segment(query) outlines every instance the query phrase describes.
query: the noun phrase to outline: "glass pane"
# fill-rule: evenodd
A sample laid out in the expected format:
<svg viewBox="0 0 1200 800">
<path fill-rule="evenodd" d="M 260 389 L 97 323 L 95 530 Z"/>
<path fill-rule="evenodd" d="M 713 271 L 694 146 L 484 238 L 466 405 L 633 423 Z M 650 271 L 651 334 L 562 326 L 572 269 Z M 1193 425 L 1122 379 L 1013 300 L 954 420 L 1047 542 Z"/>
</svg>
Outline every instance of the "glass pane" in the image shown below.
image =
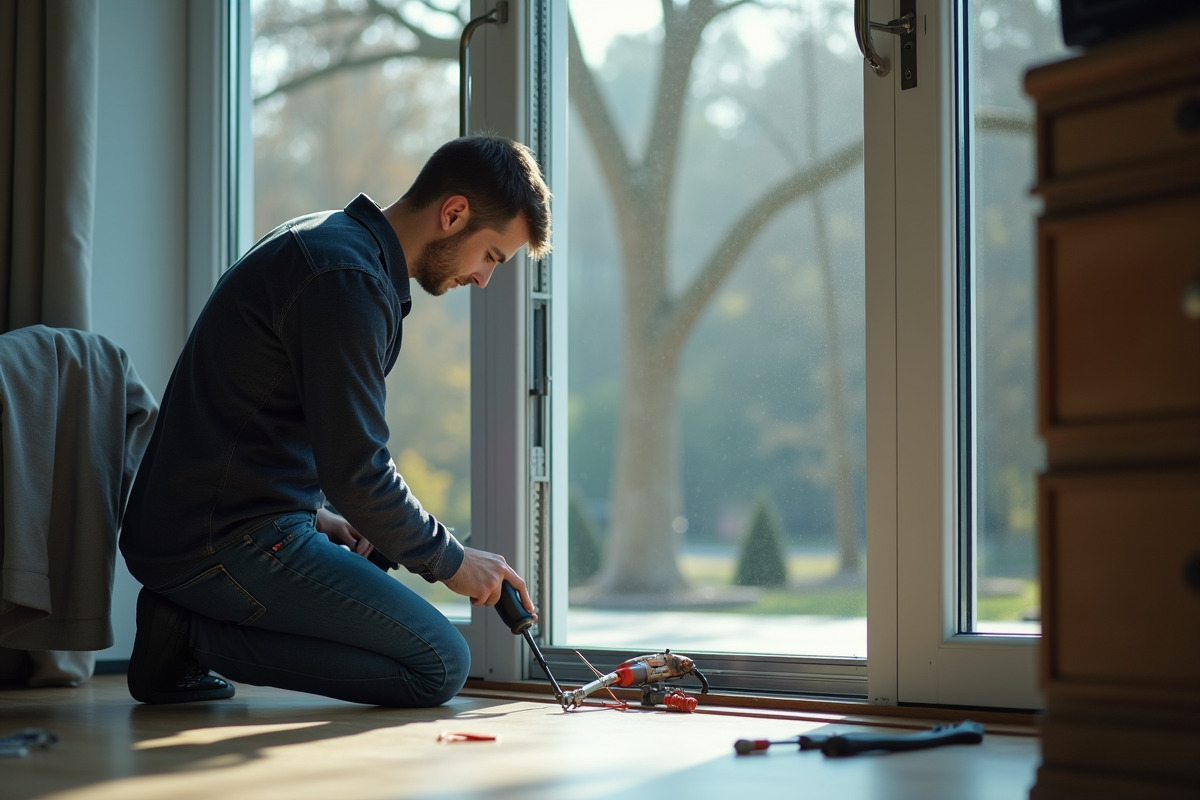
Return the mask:
<svg viewBox="0 0 1200 800">
<path fill-rule="evenodd" d="M 457 44 L 467 3 L 457 0 L 417 5 L 411 14 L 400 14 L 399 3 L 364 4 L 350 0 L 252 0 L 252 52 L 254 215 L 255 239 L 288 219 L 312 211 L 343 207 L 362 191 L 381 205 L 389 205 L 407 189 L 428 156 L 442 143 L 458 134 L 458 77 Z M 435 300 L 415 290 L 413 309 L 406 321 L 403 350 L 388 380 L 387 418 L 391 433 L 389 448 L 398 469 L 425 507 L 463 538 L 470 529 L 469 292 L 453 292 Z M 470 618 L 470 601 L 450 592 L 442 583 L 430 584 L 402 569 L 393 574 L 451 616 Z"/>
<path fill-rule="evenodd" d="M 570 547 L 570 601 L 565 646 L 856 657 L 866 656 L 864 286 L 861 56 L 856 52 L 850 1 L 796 0 L 766 4 L 661 3 L 654 0 L 572 0 L 569 7 L 578 42 L 570 61 L 569 192 L 565 223 L 570 225 L 568 264 Z"/>
<path fill-rule="evenodd" d="M 1055 0 L 989 0 L 969 4 L 968 68 L 972 158 L 968 167 L 973 195 L 969 221 L 974 318 L 973 344 L 964 374 L 975 379 L 963 397 L 973 397 L 974 475 L 966 481 L 974 489 L 969 524 L 974 530 L 975 576 L 963 584 L 974 589 L 974 623 L 968 618 L 963 628 L 977 632 L 1038 633 L 1040 600 L 1036 556 L 1035 475 L 1044 467 L 1044 450 L 1037 435 L 1035 413 L 1035 220 L 1039 208 L 1029 193 L 1035 176 L 1034 106 L 1021 90 L 1024 72 L 1032 65 L 1063 54 Z"/>
</svg>

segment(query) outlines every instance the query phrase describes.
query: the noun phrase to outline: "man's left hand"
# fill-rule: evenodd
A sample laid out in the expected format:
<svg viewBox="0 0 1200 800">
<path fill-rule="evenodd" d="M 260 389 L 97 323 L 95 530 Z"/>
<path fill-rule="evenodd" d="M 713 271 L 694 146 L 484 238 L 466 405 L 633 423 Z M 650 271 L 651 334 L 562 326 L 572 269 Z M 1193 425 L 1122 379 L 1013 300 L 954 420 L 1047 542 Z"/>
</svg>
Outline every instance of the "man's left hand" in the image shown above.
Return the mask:
<svg viewBox="0 0 1200 800">
<path fill-rule="evenodd" d="M 344 518 L 323 507 L 317 511 L 316 520 L 316 527 L 318 531 L 325 534 L 333 543 L 347 546 L 351 551 L 364 557 L 369 556 L 375 547 L 367 540 Z"/>
</svg>

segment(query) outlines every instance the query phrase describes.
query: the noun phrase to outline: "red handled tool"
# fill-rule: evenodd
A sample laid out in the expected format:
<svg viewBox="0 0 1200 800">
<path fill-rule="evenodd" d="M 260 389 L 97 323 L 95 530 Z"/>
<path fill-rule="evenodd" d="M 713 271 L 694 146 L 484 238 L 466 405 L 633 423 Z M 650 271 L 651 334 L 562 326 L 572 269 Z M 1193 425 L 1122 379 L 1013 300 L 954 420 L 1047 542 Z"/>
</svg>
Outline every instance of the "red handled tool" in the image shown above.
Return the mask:
<svg viewBox="0 0 1200 800">
<path fill-rule="evenodd" d="M 523 635 L 533 655 L 551 683 L 555 697 L 566 711 L 580 707 L 587 696 L 601 689 L 612 687 L 641 687 L 643 694 L 643 705 L 650 706 L 661 703 L 673 711 L 693 711 L 696 706 L 695 698 L 688 697 L 681 691 L 665 685 L 664 681 L 690 674 L 695 676 L 702 684 L 702 694 L 709 691 L 708 681 L 689 657 L 672 654 L 669 649 L 661 653 L 639 656 L 623 662 L 612 672 L 602 675 L 579 689 L 564 691 L 552 674 L 546 661 L 530 631 L 534 623 L 533 615 L 524 608 L 518 592 L 512 584 L 505 582 L 496 608 L 502 620 L 512 633 Z"/>
<path fill-rule="evenodd" d="M 561 699 L 564 708 L 579 707 L 585 698 L 596 691 L 614 686 L 626 688 L 633 687 L 643 687 L 644 700 L 656 688 L 663 688 L 665 680 L 678 678 L 688 674 L 694 675 L 701 683 L 701 693 L 707 693 L 709 689 L 708 681 L 696 667 L 691 658 L 671 653 L 669 649 L 661 653 L 639 656 L 625 661 L 611 672 L 601 676 L 580 688 L 566 692 Z"/>
</svg>

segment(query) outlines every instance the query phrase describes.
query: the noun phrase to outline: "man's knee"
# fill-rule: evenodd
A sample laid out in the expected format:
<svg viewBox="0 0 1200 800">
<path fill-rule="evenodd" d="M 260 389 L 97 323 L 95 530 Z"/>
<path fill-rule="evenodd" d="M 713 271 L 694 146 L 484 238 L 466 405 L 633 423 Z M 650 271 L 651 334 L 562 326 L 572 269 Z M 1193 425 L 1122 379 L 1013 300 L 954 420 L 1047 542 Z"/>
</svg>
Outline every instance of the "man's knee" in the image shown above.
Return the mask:
<svg viewBox="0 0 1200 800">
<path fill-rule="evenodd" d="M 452 646 L 449 642 L 442 653 L 445 669 L 443 684 L 433 692 L 431 705 L 440 705 L 448 701 L 460 692 L 469 674 L 471 659 L 469 647 L 465 639 L 460 635 L 454 640 Z"/>
<path fill-rule="evenodd" d="M 454 635 L 445 637 L 437 649 L 440 664 L 439 668 L 426 671 L 409 668 L 410 678 L 394 698 L 379 704 L 400 707 L 432 707 L 442 705 L 454 697 L 462 688 L 468 676 L 471 662 L 470 650 L 465 639 L 455 630 Z"/>
</svg>

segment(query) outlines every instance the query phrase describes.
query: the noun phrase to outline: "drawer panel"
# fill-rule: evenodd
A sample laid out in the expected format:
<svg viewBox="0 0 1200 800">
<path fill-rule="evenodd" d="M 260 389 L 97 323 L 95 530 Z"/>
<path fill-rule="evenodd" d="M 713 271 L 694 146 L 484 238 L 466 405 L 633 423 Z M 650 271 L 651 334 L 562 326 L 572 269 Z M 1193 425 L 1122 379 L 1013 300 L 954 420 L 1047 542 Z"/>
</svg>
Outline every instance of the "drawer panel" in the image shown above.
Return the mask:
<svg viewBox="0 0 1200 800">
<path fill-rule="evenodd" d="M 1043 605 L 1047 676 L 1052 683 L 1079 683 L 1194 692 L 1200 689 L 1200 586 L 1196 586 L 1200 555 L 1200 470 L 1099 475 L 1043 476 L 1040 482 L 1043 583 L 1049 587 Z"/>
<path fill-rule="evenodd" d="M 1189 318 L 1184 309 L 1184 295 L 1193 284 L 1200 284 L 1200 249 L 1194 243 L 1200 220 L 1200 194 L 1185 198 L 1068 218 L 1043 218 L 1039 225 L 1040 411 L 1043 431 L 1051 433 L 1056 426 L 1091 425 L 1200 418 L 1200 320 Z"/>
<path fill-rule="evenodd" d="M 1174 87 L 1080 109 L 1063 110 L 1046 119 L 1048 161 L 1044 178 L 1050 180 L 1080 178 L 1102 171 L 1138 167 L 1200 151 L 1200 83 Z"/>
</svg>

